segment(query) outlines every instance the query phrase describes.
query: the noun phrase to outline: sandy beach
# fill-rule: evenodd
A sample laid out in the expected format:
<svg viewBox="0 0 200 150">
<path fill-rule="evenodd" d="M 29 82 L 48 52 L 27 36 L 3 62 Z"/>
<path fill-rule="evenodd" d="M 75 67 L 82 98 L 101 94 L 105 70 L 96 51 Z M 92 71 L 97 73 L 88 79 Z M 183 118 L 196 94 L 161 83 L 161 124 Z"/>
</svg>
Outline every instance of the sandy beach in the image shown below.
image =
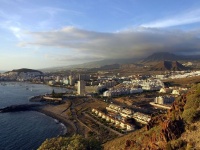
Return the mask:
<svg viewBox="0 0 200 150">
<path fill-rule="evenodd" d="M 53 105 L 47 105 L 37 108 L 36 111 L 37 111 L 53 118 L 64 124 L 66 126 L 67 130 L 66 136 L 70 136 L 74 134 L 76 134 L 76 127 L 74 125 L 73 121 L 69 120 L 68 115 L 67 117 L 66 110 L 68 109 L 69 105 L 70 104 L 66 103 L 64 104 L 55 106 Z"/>
</svg>

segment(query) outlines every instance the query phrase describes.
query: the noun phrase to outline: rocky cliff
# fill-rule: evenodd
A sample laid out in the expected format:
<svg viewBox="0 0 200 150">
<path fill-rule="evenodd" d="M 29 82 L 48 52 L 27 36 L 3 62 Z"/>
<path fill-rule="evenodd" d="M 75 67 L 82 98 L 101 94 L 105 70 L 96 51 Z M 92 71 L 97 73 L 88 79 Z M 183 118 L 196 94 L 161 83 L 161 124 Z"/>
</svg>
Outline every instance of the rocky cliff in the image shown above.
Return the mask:
<svg viewBox="0 0 200 150">
<path fill-rule="evenodd" d="M 200 84 L 194 84 L 190 91 L 183 95 L 177 98 L 176 99 L 172 106 L 172 109 L 165 114 L 154 116 L 152 116 L 152 119 L 147 126 L 141 129 L 123 136 L 115 139 L 104 144 L 104 149 L 107 150 L 171 150 L 200 149 Z"/>
<path fill-rule="evenodd" d="M 172 109 L 167 112 L 169 113 L 166 114 L 154 117 L 152 119 L 149 123 L 145 128 L 145 130 L 142 134 L 134 136 L 137 138 L 126 140 L 125 149 L 127 150 L 132 149 L 137 150 L 135 149 L 142 150 L 140 149 L 149 150 L 156 150 L 169 149 L 173 150 L 180 149 L 185 149 L 188 144 L 187 141 L 182 139 L 181 136 L 186 130 L 187 127 L 198 120 L 200 112 L 200 83 L 199 85 L 195 85 L 188 93 L 176 99 L 172 106 Z"/>
</svg>

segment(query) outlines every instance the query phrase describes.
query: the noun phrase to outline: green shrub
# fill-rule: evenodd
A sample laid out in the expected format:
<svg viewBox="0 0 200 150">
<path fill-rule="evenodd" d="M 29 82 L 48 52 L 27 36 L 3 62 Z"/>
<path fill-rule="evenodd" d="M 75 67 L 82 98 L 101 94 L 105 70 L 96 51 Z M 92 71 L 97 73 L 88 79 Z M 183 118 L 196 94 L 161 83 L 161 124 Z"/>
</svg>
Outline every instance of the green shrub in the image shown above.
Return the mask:
<svg viewBox="0 0 200 150">
<path fill-rule="evenodd" d="M 198 128 L 194 125 L 190 125 L 189 127 L 189 131 L 194 131 Z"/>
<path fill-rule="evenodd" d="M 192 108 L 197 109 L 199 106 L 200 102 L 200 98 L 196 96 L 198 95 L 195 94 L 190 94 L 192 95 L 187 96 L 187 101 L 184 107 L 184 109 L 187 109 Z"/>
<path fill-rule="evenodd" d="M 193 143 L 187 143 L 186 150 L 193 150 Z"/>
<path fill-rule="evenodd" d="M 101 150 L 102 148 L 101 143 L 95 139 L 90 138 L 86 139 L 80 135 L 75 135 L 71 137 L 61 137 L 49 139 L 45 140 L 42 144 L 38 149 L 39 150 L 95 150 Z"/>
<path fill-rule="evenodd" d="M 178 149 L 182 148 L 186 146 L 186 142 L 179 138 L 179 139 L 171 141 L 170 143 L 171 149 L 175 150 Z"/>
<path fill-rule="evenodd" d="M 167 143 L 166 148 L 166 150 L 172 150 L 171 145 L 170 143 Z"/>
<path fill-rule="evenodd" d="M 197 111 L 193 108 L 188 109 L 184 110 L 184 111 L 182 115 L 183 119 L 188 123 L 190 123 L 194 122 L 194 120 L 197 116 L 198 115 L 198 111 Z"/>
</svg>

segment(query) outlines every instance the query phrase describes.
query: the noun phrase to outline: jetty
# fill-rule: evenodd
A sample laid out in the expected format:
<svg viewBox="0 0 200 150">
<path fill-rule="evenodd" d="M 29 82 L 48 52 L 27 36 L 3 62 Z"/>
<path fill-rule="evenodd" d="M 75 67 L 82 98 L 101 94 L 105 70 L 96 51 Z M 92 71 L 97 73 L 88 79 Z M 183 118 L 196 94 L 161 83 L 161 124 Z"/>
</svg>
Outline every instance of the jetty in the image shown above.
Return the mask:
<svg viewBox="0 0 200 150">
<path fill-rule="evenodd" d="M 44 105 L 40 104 L 21 104 L 19 105 L 13 105 L 3 108 L 0 109 L 0 113 L 12 112 L 23 111 L 36 110 L 34 109 Z"/>
</svg>

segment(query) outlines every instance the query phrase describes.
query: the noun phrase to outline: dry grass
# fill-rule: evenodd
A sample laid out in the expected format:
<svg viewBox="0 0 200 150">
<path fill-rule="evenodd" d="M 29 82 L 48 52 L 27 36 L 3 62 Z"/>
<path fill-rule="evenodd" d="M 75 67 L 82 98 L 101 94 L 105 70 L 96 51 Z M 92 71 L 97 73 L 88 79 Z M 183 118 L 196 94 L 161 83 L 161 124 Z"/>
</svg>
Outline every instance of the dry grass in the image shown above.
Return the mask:
<svg viewBox="0 0 200 150">
<path fill-rule="evenodd" d="M 104 146 L 104 150 L 124 150 L 126 143 L 127 139 L 131 140 L 136 138 L 136 136 L 142 134 L 144 131 L 144 129 L 139 129 L 141 130 L 137 130 L 134 132 L 132 132 L 128 134 L 118 138 L 116 138 L 113 140 L 109 141 L 102 146 Z"/>
<path fill-rule="evenodd" d="M 43 108 L 44 109 L 48 111 L 53 112 L 56 114 L 58 114 L 63 115 L 63 111 L 64 113 L 68 107 L 69 109 L 69 107 L 71 103 L 70 101 L 66 101 L 65 103 L 58 105 L 48 105 Z"/>
<path fill-rule="evenodd" d="M 195 126 L 195 129 L 193 130 L 188 130 L 183 134 L 182 134 L 181 138 L 186 141 L 188 142 L 186 143 L 193 143 L 191 144 L 195 147 L 193 148 L 199 150 L 200 148 L 200 123 L 199 121 L 190 125 L 191 126 Z"/>
</svg>

